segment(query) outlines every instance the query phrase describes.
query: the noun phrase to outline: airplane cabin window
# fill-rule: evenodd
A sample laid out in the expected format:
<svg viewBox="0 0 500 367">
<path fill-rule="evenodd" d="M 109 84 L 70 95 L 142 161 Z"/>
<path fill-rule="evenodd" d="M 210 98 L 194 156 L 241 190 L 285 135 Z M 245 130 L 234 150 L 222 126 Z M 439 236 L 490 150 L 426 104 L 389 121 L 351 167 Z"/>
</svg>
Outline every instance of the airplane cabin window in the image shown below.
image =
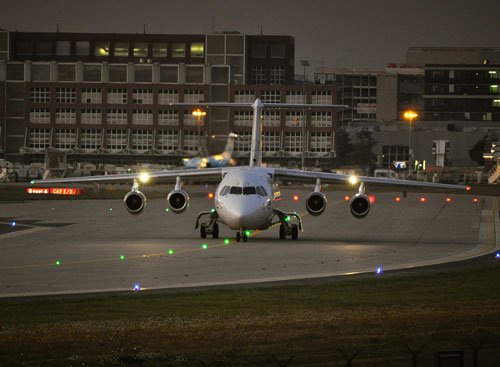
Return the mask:
<svg viewBox="0 0 500 367">
<path fill-rule="evenodd" d="M 244 187 L 243 190 L 243 194 L 246 195 L 255 195 L 256 193 L 256 188 L 254 187 Z"/>
<path fill-rule="evenodd" d="M 241 195 L 242 193 L 242 187 L 236 186 L 232 186 L 230 190 L 230 194 Z"/>
</svg>

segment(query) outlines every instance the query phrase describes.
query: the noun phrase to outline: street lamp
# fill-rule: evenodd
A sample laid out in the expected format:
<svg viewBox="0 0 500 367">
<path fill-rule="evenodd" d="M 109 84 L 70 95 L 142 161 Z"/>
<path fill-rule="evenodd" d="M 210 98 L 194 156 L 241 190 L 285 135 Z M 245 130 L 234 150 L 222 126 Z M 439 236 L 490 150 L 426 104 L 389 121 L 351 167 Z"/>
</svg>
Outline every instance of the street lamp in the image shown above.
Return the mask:
<svg viewBox="0 0 500 367">
<path fill-rule="evenodd" d="M 304 107 L 303 111 L 302 132 L 302 152 L 301 165 L 303 171 L 305 168 L 305 159 L 306 139 L 305 134 L 306 114 L 306 110 Z M 303 68 L 303 101 L 305 105 L 306 103 L 306 67 L 310 65 L 308 60 L 300 60 L 301 65 Z"/>
<path fill-rule="evenodd" d="M 201 145 L 200 126 L 200 122 L 201 118 L 206 116 L 206 112 L 198 108 L 197 109 L 192 111 L 192 114 L 195 118 L 196 116 L 197 121 L 196 126 L 197 124 L 198 143 L 198 151 L 201 157 Z"/>
<path fill-rule="evenodd" d="M 412 120 L 419 116 L 418 115 L 415 111 L 411 110 L 406 110 L 403 115 L 406 120 L 409 120 L 409 156 L 410 164 L 413 159 L 412 139 Z"/>
</svg>

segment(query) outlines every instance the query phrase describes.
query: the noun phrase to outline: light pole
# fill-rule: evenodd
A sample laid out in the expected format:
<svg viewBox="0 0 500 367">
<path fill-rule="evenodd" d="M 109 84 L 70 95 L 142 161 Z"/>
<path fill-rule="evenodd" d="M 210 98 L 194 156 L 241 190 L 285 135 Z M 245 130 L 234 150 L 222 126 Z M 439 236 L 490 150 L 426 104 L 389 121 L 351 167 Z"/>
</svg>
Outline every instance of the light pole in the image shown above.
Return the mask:
<svg viewBox="0 0 500 367">
<path fill-rule="evenodd" d="M 192 115 L 197 118 L 197 124 L 196 122 L 197 127 L 198 141 L 198 151 L 201 157 L 202 154 L 201 149 L 201 145 L 200 126 L 200 122 L 201 118 L 206 116 L 206 112 L 198 108 L 197 109 L 192 111 Z"/>
<path fill-rule="evenodd" d="M 306 110 L 304 107 L 303 111 L 302 132 L 302 152 L 301 167 L 303 171 L 305 168 L 305 159 L 306 139 L 305 134 L 306 114 Z M 310 65 L 308 60 L 300 60 L 301 65 L 303 68 L 303 103 L 306 104 L 306 67 Z"/>
<path fill-rule="evenodd" d="M 407 120 L 409 120 L 409 155 L 410 165 L 413 160 L 412 138 L 412 122 L 414 118 L 418 117 L 418 115 L 415 111 L 411 110 L 407 110 L 409 111 L 405 111 L 403 117 Z"/>
</svg>

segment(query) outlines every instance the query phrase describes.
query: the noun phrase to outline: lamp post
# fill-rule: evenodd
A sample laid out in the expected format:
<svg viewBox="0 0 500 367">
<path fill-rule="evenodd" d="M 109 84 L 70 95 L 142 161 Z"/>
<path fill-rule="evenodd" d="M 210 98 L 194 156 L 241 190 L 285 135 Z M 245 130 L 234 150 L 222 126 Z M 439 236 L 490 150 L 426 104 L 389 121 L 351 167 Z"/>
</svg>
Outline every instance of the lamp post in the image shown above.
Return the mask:
<svg viewBox="0 0 500 367">
<path fill-rule="evenodd" d="M 303 171 L 305 168 L 305 159 L 306 139 L 305 134 L 306 114 L 306 110 L 304 107 L 303 111 L 302 132 L 302 150 L 301 167 Z M 301 65 L 303 68 L 303 103 L 306 104 L 306 67 L 310 65 L 308 60 L 300 60 Z"/>
<path fill-rule="evenodd" d="M 410 163 L 412 162 L 413 158 L 412 139 L 412 122 L 414 118 L 418 117 L 418 115 L 415 111 L 411 110 L 407 110 L 409 111 L 405 111 L 403 117 L 407 120 L 409 120 L 409 157 Z"/>
<path fill-rule="evenodd" d="M 200 122 L 201 118 L 206 116 L 206 112 L 198 108 L 196 110 L 192 111 L 192 114 L 195 118 L 196 116 L 197 121 L 196 126 L 197 124 L 198 143 L 198 151 L 201 157 L 201 145 L 200 126 Z"/>
</svg>

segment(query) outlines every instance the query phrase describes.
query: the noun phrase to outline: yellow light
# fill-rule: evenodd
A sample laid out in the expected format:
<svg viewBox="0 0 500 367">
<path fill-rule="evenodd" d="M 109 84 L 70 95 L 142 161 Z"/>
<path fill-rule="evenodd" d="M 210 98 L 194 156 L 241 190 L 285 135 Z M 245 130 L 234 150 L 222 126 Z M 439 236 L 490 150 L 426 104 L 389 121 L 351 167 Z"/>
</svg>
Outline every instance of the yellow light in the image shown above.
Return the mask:
<svg viewBox="0 0 500 367">
<path fill-rule="evenodd" d="M 204 117 L 206 116 L 206 112 L 198 108 L 196 110 L 192 111 L 192 115 L 195 117 L 199 118 Z"/>
<path fill-rule="evenodd" d="M 352 174 L 349 178 L 349 183 L 353 185 L 355 185 L 358 181 L 358 180 L 357 176 L 353 175 Z"/>
<path fill-rule="evenodd" d="M 150 179 L 150 175 L 146 172 L 142 172 L 139 176 L 139 180 L 143 183 L 147 183 Z"/>
<path fill-rule="evenodd" d="M 220 161 L 224 159 L 223 155 L 219 154 L 215 155 L 214 158 L 215 160 Z"/>
<path fill-rule="evenodd" d="M 406 111 L 405 110 L 403 117 L 408 120 L 412 120 L 419 116 L 418 115 L 415 111 L 410 110 Z"/>
</svg>

